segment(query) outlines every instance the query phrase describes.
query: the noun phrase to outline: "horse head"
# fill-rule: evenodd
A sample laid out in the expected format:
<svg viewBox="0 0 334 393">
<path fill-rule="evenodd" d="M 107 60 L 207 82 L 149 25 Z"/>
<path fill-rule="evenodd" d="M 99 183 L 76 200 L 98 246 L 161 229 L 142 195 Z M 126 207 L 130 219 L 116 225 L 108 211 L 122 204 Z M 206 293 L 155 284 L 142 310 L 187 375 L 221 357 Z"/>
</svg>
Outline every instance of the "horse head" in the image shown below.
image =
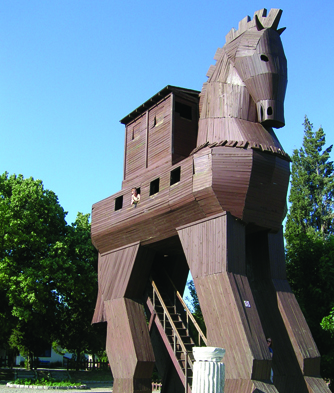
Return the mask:
<svg viewBox="0 0 334 393">
<path fill-rule="evenodd" d="M 202 134 L 210 135 L 210 128 L 216 127 L 215 135 L 225 136 L 223 131 L 216 130 L 231 127 L 226 120 L 236 119 L 260 124 L 267 130 L 283 127 L 285 123 L 284 116 L 284 100 L 287 83 L 287 63 L 280 36 L 284 29 L 277 29 L 282 10 L 272 8 L 269 14 L 269 16 L 265 9 L 255 12 L 252 21 L 248 16 L 239 22 L 238 30 L 233 29 L 226 35 L 226 43 L 223 48 L 219 48 L 215 56 L 216 65 L 210 67 L 207 75 L 209 79 L 203 86 L 200 104 L 200 128 L 209 129 Z M 225 119 L 224 123 L 218 119 Z M 218 124 L 212 126 L 213 121 Z M 212 141 L 212 137 L 207 139 Z"/>
<path fill-rule="evenodd" d="M 235 55 L 230 58 L 243 82 L 244 82 L 257 108 L 257 120 L 264 126 L 279 128 L 285 126 L 284 115 L 284 100 L 287 82 L 287 63 L 280 37 L 280 35 L 284 29 L 277 30 L 278 23 L 282 12 L 281 10 L 272 10 L 267 18 L 262 14 L 261 20 L 257 13 L 255 13 L 253 23 L 248 20 L 246 25 L 254 25 L 255 18 L 255 26 L 250 27 L 237 38 L 239 42 Z M 263 25 L 260 21 L 264 21 Z"/>
</svg>

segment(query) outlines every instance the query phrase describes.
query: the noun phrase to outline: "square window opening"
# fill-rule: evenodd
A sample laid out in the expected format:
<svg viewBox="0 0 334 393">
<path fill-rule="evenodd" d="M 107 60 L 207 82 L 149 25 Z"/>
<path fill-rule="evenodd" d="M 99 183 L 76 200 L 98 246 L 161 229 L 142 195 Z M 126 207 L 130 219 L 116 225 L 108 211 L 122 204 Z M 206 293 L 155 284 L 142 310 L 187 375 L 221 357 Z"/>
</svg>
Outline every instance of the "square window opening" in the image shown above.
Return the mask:
<svg viewBox="0 0 334 393">
<path fill-rule="evenodd" d="M 180 180 L 181 171 L 181 167 L 178 167 L 171 171 L 170 176 L 170 186 L 171 186 L 179 182 Z"/>
<path fill-rule="evenodd" d="M 123 196 L 120 196 L 116 198 L 115 201 L 115 211 L 122 209 L 123 205 Z"/>
<path fill-rule="evenodd" d="M 180 116 L 181 117 L 185 119 L 192 120 L 192 107 L 190 106 L 176 101 L 175 104 L 175 112 L 179 114 Z"/>
<path fill-rule="evenodd" d="M 150 183 L 150 196 L 155 194 L 159 192 L 159 190 L 160 178 L 156 179 Z"/>
</svg>

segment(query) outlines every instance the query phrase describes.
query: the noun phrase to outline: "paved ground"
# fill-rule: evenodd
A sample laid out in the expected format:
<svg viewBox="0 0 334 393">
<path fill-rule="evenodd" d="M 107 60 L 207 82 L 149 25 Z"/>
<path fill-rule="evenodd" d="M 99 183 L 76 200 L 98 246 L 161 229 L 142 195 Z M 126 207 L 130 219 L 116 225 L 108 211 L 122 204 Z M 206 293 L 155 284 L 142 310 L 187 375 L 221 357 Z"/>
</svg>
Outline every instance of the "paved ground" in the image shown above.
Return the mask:
<svg viewBox="0 0 334 393">
<path fill-rule="evenodd" d="M 48 393 L 54 392 L 55 393 L 75 393 L 73 392 L 82 393 L 86 392 L 95 393 L 111 393 L 112 391 L 112 387 L 95 387 L 91 386 L 93 387 L 89 387 L 86 389 L 74 390 L 65 390 L 61 389 L 53 390 L 47 390 Z M 19 390 L 20 392 L 24 393 L 31 392 L 29 393 L 36 392 L 40 392 L 40 390 L 33 390 L 30 388 L 13 388 L 7 387 L 7 386 L 0 383 L 0 393 L 10 393 L 15 391 L 15 392 Z M 160 393 L 157 391 L 152 391 L 155 393 Z"/>
</svg>

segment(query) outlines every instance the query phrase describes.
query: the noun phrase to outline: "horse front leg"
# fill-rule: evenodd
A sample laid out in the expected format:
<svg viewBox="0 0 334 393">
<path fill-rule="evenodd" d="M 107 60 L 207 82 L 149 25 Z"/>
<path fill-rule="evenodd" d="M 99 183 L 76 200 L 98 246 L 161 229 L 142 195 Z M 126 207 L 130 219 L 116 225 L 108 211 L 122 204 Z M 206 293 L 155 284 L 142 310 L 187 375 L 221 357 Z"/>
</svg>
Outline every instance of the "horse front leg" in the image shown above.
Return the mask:
<svg viewBox="0 0 334 393">
<path fill-rule="evenodd" d="M 114 377 L 113 393 L 143 393 L 152 392 L 152 373 L 155 361 L 142 304 L 130 299 L 124 298 L 110 300 L 105 302 L 105 311 L 107 319 L 107 353 L 108 357 Z"/>
<path fill-rule="evenodd" d="M 151 269 L 154 253 L 148 249 L 142 248 L 138 242 L 99 256 L 99 293 L 94 322 L 107 321 L 107 335 L 106 350 L 114 379 L 113 393 L 146 393 L 152 391 L 151 378 L 155 361 L 143 307 L 142 300 Z"/>
<path fill-rule="evenodd" d="M 226 367 L 226 379 L 225 392 L 237 392 L 247 393 L 255 389 L 252 380 L 269 380 L 272 361 L 267 347 L 265 334 L 260 320 L 247 273 L 246 258 L 246 241 L 245 226 L 226 212 L 219 215 L 195 222 L 177 229 L 194 281 L 207 329 L 208 346 L 222 347 L 226 349 L 224 360 Z"/>
</svg>

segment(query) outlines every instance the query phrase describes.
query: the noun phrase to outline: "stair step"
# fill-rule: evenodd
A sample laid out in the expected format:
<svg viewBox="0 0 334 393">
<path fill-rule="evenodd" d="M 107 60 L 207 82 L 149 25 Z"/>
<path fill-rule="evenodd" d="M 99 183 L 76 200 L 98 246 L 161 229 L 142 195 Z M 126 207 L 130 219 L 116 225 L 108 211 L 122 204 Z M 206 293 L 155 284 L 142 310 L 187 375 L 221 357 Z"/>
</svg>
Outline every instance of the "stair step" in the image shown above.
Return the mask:
<svg viewBox="0 0 334 393">
<path fill-rule="evenodd" d="M 192 338 L 187 334 L 187 330 L 184 328 L 182 327 L 180 328 L 176 326 L 175 325 L 176 329 L 181 337 L 188 338 L 186 337 Z M 167 336 L 169 334 L 173 335 L 172 334 L 173 332 L 173 328 L 170 326 L 169 325 L 166 329 Z M 168 328 L 168 332 L 167 330 Z"/>
<path fill-rule="evenodd" d="M 183 345 L 184 345 L 188 352 L 192 352 L 192 348 L 196 345 L 193 344 L 195 343 L 187 342 L 182 341 Z M 174 336 L 172 335 L 167 335 L 167 337 L 171 343 L 174 343 Z M 180 343 L 178 339 L 176 337 L 176 346 L 180 347 Z M 180 351 L 181 352 L 182 352 L 181 348 Z"/>
<path fill-rule="evenodd" d="M 175 305 L 171 304 L 166 304 L 165 302 L 165 306 L 168 310 L 171 309 L 174 311 L 175 309 Z M 163 308 L 163 306 L 159 303 L 161 302 L 157 303 L 156 303 L 155 307 L 158 307 Z"/>
<path fill-rule="evenodd" d="M 164 325 L 164 330 L 161 334 L 167 338 L 169 344 L 166 341 L 166 345 L 169 345 L 174 349 L 175 347 L 175 353 L 170 355 L 175 357 L 184 374 L 187 373 L 187 384 L 192 385 L 192 370 L 189 365 L 194 362 L 192 350 L 195 344 L 189 333 L 186 323 L 186 314 L 181 305 L 180 301 L 172 295 L 173 283 L 169 284 L 169 281 L 167 277 L 163 281 L 163 276 L 159 276 L 155 282 L 156 285 L 160 293 L 160 299 L 155 295 L 155 303 L 154 307 L 157 317 L 162 325 Z M 174 328 L 177 330 L 177 334 L 180 338 L 182 342 L 179 341 Z M 153 290 L 152 292 L 151 301 L 153 305 Z M 187 351 L 185 353 L 181 348 L 181 344 L 183 348 Z M 187 370 L 184 369 L 187 362 Z M 166 315 L 164 310 L 170 315 Z M 174 302 L 178 302 L 175 305 Z"/>
</svg>

